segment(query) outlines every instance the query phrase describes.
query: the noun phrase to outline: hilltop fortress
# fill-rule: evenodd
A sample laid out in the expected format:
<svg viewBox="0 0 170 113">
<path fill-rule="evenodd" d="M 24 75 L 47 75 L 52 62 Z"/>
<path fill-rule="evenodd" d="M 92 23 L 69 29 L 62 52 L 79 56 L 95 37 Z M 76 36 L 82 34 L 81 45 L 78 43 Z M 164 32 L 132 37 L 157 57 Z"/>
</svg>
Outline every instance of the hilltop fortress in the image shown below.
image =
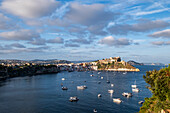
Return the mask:
<svg viewBox="0 0 170 113">
<path fill-rule="evenodd" d="M 113 57 L 107 58 L 100 60 L 94 61 L 96 62 L 91 62 L 92 66 L 91 68 L 93 68 L 95 70 L 99 70 L 114 71 L 140 71 L 139 69 L 134 67 L 128 63 L 124 61 L 123 62 L 119 56 L 117 57 Z"/>
</svg>

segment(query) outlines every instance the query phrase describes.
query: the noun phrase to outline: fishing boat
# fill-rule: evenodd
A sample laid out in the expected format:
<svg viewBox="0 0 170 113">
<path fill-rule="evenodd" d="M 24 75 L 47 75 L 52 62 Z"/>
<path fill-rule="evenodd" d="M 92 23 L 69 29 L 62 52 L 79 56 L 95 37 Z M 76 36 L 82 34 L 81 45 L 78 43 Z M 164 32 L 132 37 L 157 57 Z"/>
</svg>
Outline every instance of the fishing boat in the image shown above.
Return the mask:
<svg viewBox="0 0 170 113">
<path fill-rule="evenodd" d="M 122 95 L 128 98 L 128 97 L 132 97 L 132 93 L 123 92 Z"/>
<path fill-rule="evenodd" d="M 113 98 L 113 102 L 120 103 L 123 101 L 119 98 Z"/>
<path fill-rule="evenodd" d="M 133 88 L 132 91 L 135 92 L 139 92 L 139 89 L 137 88 Z"/>
<path fill-rule="evenodd" d="M 115 91 L 113 90 L 108 90 L 108 93 L 113 93 Z"/>
<path fill-rule="evenodd" d="M 70 97 L 69 101 L 74 102 L 74 101 L 78 101 L 79 100 L 75 95 L 74 97 Z"/>
<path fill-rule="evenodd" d="M 92 74 L 89 76 L 93 77 L 95 75 Z"/>
<path fill-rule="evenodd" d="M 103 77 L 100 78 L 103 79 Z"/>
<path fill-rule="evenodd" d="M 115 86 L 113 85 L 115 84 L 111 84 L 111 87 Z"/>
</svg>

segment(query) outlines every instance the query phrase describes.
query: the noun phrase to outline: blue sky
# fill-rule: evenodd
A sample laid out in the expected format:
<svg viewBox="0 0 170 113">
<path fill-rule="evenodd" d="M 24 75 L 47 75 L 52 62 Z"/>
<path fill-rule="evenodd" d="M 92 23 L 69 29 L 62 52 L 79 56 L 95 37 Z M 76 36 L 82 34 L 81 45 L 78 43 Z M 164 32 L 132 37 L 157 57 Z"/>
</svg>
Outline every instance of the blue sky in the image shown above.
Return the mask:
<svg viewBox="0 0 170 113">
<path fill-rule="evenodd" d="M 170 63 L 170 1 L 166 0 L 94 0 L 21 0 L 0 0 L 0 59 L 20 59 L 24 60 L 41 59 L 53 59 L 78 60 L 93 60 L 117 56 L 121 56 L 123 60 L 127 61 L 130 60 L 134 60 L 140 62 L 153 62 Z"/>
</svg>

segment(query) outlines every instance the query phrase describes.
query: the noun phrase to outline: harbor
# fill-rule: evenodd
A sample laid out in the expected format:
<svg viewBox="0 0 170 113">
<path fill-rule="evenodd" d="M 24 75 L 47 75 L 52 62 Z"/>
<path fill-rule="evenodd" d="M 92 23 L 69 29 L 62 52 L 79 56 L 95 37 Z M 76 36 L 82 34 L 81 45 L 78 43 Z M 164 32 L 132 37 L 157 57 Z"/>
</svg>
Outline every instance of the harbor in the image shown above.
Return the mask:
<svg viewBox="0 0 170 113">
<path fill-rule="evenodd" d="M 145 87 L 147 85 L 143 79 L 143 75 L 147 70 L 151 70 L 156 67 L 148 66 L 142 66 L 138 68 L 142 71 L 138 72 L 128 72 L 124 75 L 123 72 L 111 72 L 103 71 L 99 73 L 98 71 L 90 71 L 76 72 L 78 71 L 70 72 L 65 71 L 55 74 L 45 74 L 42 76 L 33 76 L 17 77 L 9 79 L 0 83 L 0 98 L 1 102 L 0 104 L 0 108 L 3 113 L 14 112 L 22 112 L 26 113 L 35 112 L 40 112 L 44 113 L 51 112 L 57 112 L 68 113 L 71 109 L 73 113 L 74 112 L 93 112 L 94 108 L 99 113 L 106 112 L 104 113 L 114 112 L 118 111 L 124 113 L 124 112 L 128 113 L 137 112 L 142 105 L 138 103 L 145 100 L 143 99 L 152 95 L 150 91 Z M 132 92 L 132 87 L 130 86 L 134 84 L 135 79 L 137 87 L 140 89 L 140 92 Z M 132 93 L 132 97 L 128 98 L 122 95 L 123 91 L 124 92 Z M 78 101 L 74 102 L 69 101 L 70 97 L 76 97 L 77 97 Z M 113 102 L 113 99 L 121 98 L 122 102 L 120 103 Z M 87 87 L 82 90 L 77 89 L 77 86 L 85 86 Z M 108 90 L 113 90 L 113 93 L 109 93 Z M 111 83 L 106 83 L 108 79 Z M 159 69 L 162 67 L 157 67 L 155 68 Z M 62 86 L 66 90 L 62 90 Z M 89 76 L 93 74 L 95 76 Z M 75 100 L 76 98 L 70 98 Z M 8 98 L 8 101 L 5 99 Z"/>
</svg>

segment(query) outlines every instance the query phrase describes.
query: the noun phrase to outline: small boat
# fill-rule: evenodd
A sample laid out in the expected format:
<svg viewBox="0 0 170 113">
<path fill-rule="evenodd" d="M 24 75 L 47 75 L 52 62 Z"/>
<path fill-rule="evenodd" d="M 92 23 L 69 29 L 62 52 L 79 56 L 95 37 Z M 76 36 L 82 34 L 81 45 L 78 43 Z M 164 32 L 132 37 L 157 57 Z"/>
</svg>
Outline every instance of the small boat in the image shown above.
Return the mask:
<svg viewBox="0 0 170 113">
<path fill-rule="evenodd" d="M 101 72 L 98 72 L 99 75 Z"/>
<path fill-rule="evenodd" d="M 103 77 L 100 78 L 103 79 Z"/>
<path fill-rule="evenodd" d="M 111 84 L 111 87 L 115 86 L 113 85 L 115 84 Z"/>
<path fill-rule="evenodd" d="M 97 113 L 97 110 L 95 109 L 92 111 L 95 113 Z"/>
<path fill-rule="evenodd" d="M 63 82 L 65 79 L 66 78 L 62 78 Z"/>
<path fill-rule="evenodd" d="M 131 85 L 132 88 L 136 88 L 138 86 L 136 85 Z"/>
<path fill-rule="evenodd" d="M 108 80 L 105 82 L 110 83 L 110 81 Z"/>
<path fill-rule="evenodd" d="M 68 88 L 66 87 L 62 87 L 62 90 L 68 90 Z"/>
<path fill-rule="evenodd" d="M 78 101 L 79 100 L 75 95 L 74 97 L 70 97 L 69 101 L 74 102 L 74 101 Z"/>
<path fill-rule="evenodd" d="M 99 94 L 98 93 L 98 97 L 101 97 L 103 95 Z"/>
<path fill-rule="evenodd" d="M 143 104 L 145 102 L 143 101 L 139 101 L 138 104 Z"/>
<path fill-rule="evenodd" d="M 95 75 L 92 75 L 94 74 L 90 75 L 92 77 Z"/>
<path fill-rule="evenodd" d="M 123 101 L 119 98 L 113 98 L 113 102 L 120 103 Z"/>
<path fill-rule="evenodd" d="M 132 97 L 132 93 L 123 92 L 122 95 L 128 98 L 131 97 Z"/>
<path fill-rule="evenodd" d="M 135 92 L 139 92 L 139 89 L 137 88 L 133 88 L 132 91 Z"/>
<path fill-rule="evenodd" d="M 108 93 L 113 93 L 115 91 L 113 90 L 108 90 Z"/>
<path fill-rule="evenodd" d="M 63 86 L 63 83 L 61 83 L 61 86 Z"/>
<path fill-rule="evenodd" d="M 81 89 L 82 90 L 87 88 L 87 86 L 85 85 L 83 86 L 77 86 L 77 89 Z"/>
<path fill-rule="evenodd" d="M 87 87 L 86 85 L 83 86 L 85 90 Z"/>
<path fill-rule="evenodd" d="M 98 84 L 102 83 L 100 82 L 102 81 L 98 81 Z"/>
<path fill-rule="evenodd" d="M 127 74 L 127 72 L 123 72 L 123 74 Z"/>
<path fill-rule="evenodd" d="M 136 83 L 136 79 L 134 85 L 131 85 L 132 88 L 136 88 L 137 87 Z"/>
</svg>

